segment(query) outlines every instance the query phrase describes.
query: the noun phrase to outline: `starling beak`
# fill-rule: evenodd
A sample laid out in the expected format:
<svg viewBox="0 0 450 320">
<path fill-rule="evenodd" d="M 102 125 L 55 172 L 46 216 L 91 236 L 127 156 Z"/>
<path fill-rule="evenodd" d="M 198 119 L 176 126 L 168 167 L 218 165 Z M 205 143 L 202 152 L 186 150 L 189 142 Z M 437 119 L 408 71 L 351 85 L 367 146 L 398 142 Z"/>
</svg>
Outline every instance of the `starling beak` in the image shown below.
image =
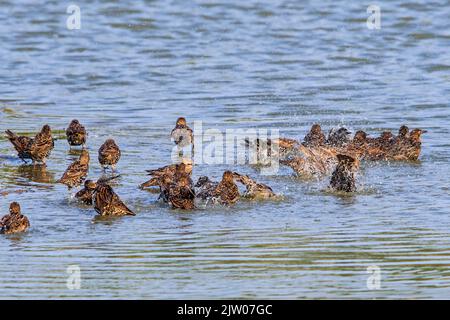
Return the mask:
<svg viewBox="0 0 450 320">
<path fill-rule="evenodd" d="M 76 146 L 85 145 L 87 136 L 86 131 L 84 126 L 80 124 L 78 120 L 74 119 L 75 120 L 72 120 L 69 126 L 66 130 L 66 132 L 67 140 L 70 146 Z"/>
<path fill-rule="evenodd" d="M 8 138 L 18 153 L 19 158 L 25 162 L 25 159 L 31 159 L 33 163 L 36 162 L 40 162 L 45 164 L 46 158 L 50 155 L 51 151 L 54 147 L 54 143 L 53 139 L 51 135 L 51 130 L 48 125 L 44 125 L 41 131 L 33 138 L 22 136 L 18 136 L 11 131 L 7 129 L 5 132 Z"/>
<path fill-rule="evenodd" d="M 16 202 L 12 202 L 10 205 L 10 213 L 2 217 L 0 221 L 0 233 L 5 234 L 10 234 L 14 233 L 23 232 L 27 230 L 30 226 L 29 220 L 26 216 L 21 214 L 20 205 Z"/>
<path fill-rule="evenodd" d="M 105 170 L 109 165 L 114 172 L 115 168 L 115 167 L 119 160 L 121 156 L 121 152 L 119 148 L 113 139 L 109 139 L 105 141 L 105 142 L 99 149 L 98 154 L 98 158 L 99 162 L 104 169 Z"/>
<path fill-rule="evenodd" d="M 77 186 L 81 185 L 86 178 L 88 174 L 89 168 L 89 161 L 90 159 L 88 151 L 85 149 L 83 149 L 79 159 L 72 163 L 66 170 L 61 178 L 56 182 L 64 184 L 70 189 Z"/>
</svg>

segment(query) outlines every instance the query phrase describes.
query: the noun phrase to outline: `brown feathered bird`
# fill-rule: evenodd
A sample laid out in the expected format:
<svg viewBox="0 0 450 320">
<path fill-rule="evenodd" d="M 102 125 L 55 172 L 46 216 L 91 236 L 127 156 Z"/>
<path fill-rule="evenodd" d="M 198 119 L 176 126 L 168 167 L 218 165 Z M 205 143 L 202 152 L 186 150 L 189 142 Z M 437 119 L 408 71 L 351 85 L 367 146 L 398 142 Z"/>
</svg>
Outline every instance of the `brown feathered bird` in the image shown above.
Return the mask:
<svg viewBox="0 0 450 320">
<path fill-rule="evenodd" d="M 54 141 L 51 134 L 51 129 L 48 125 L 44 125 L 40 132 L 33 138 L 22 136 L 18 136 L 11 131 L 10 130 L 6 130 L 7 137 L 13 145 L 18 153 L 19 158 L 26 162 L 25 159 L 31 159 L 33 163 L 38 162 L 45 163 L 48 156 L 50 155 L 51 151 L 54 147 Z"/>
<path fill-rule="evenodd" d="M 310 132 L 305 136 L 304 140 L 303 145 L 308 146 L 322 146 L 324 145 L 326 141 L 326 137 L 322 130 L 320 125 L 318 124 L 314 124 L 311 128 Z"/>
<path fill-rule="evenodd" d="M 7 234 L 22 232 L 26 231 L 30 226 L 30 222 L 26 216 L 21 214 L 21 210 L 20 205 L 16 202 L 12 202 L 10 205 L 9 213 L 1 218 L 0 223 L 0 233 Z"/>
<path fill-rule="evenodd" d="M 79 159 L 72 163 L 66 170 L 61 178 L 56 182 L 64 184 L 70 189 L 77 186 L 81 185 L 88 175 L 90 158 L 89 153 L 86 149 L 83 149 L 79 158 Z"/>
<path fill-rule="evenodd" d="M 86 180 L 84 184 L 84 188 L 79 191 L 75 194 L 75 198 L 81 202 L 87 205 L 92 205 L 94 193 L 97 186 L 97 184 L 92 180 Z"/>
<path fill-rule="evenodd" d="M 267 199 L 277 197 L 277 195 L 273 192 L 272 188 L 262 183 L 258 183 L 247 175 L 242 175 L 238 173 L 234 172 L 233 174 L 236 180 L 241 183 L 246 187 L 246 191 L 243 195 L 243 197 L 256 200 L 263 199 Z"/>
<path fill-rule="evenodd" d="M 187 146 L 191 145 L 191 151 L 193 154 L 194 148 L 194 141 L 193 130 L 188 126 L 185 117 L 181 117 L 177 119 L 175 127 L 171 132 L 171 138 L 177 146 L 179 154 L 182 155 L 182 149 Z"/>
<path fill-rule="evenodd" d="M 413 129 L 405 138 L 401 139 L 397 139 L 396 142 L 391 149 L 387 151 L 387 157 L 388 159 L 404 161 L 415 161 L 419 158 L 421 151 L 421 146 L 422 144 L 421 139 L 421 135 L 427 132 L 426 130 L 418 129 Z"/>
<path fill-rule="evenodd" d="M 356 181 L 355 176 L 357 169 L 359 166 L 359 162 L 357 159 L 347 155 L 339 154 L 337 156 L 338 160 L 338 164 L 332 175 L 330 185 L 331 188 L 336 191 L 347 192 L 356 192 Z"/>
<path fill-rule="evenodd" d="M 409 133 L 409 129 L 406 125 L 402 125 L 399 129 L 399 132 L 397 138 L 407 138 Z"/>
<path fill-rule="evenodd" d="M 104 216 L 114 216 L 135 215 L 135 213 L 128 208 L 121 200 L 118 195 L 114 192 L 111 186 L 105 183 L 97 183 L 94 194 L 94 208 L 99 215 Z"/>
<path fill-rule="evenodd" d="M 280 164 L 291 167 L 298 176 L 305 178 L 316 178 L 331 174 L 337 163 L 336 152 L 333 148 L 323 147 L 308 147 L 301 145 L 298 149 L 297 155 L 285 160 L 280 160 Z"/>
<path fill-rule="evenodd" d="M 93 201 L 93 198 L 97 185 L 110 181 L 119 177 L 121 176 L 119 175 L 118 175 L 106 178 L 101 178 L 96 182 L 92 180 L 86 180 L 82 189 L 75 194 L 75 198 L 79 201 L 83 203 L 88 205 L 92 205 Z"/>
<path fill-rule="evenodd" d="M 326 143 L 331 146 L 334 147 L 342 147 L 348 144 L 351 140 L 350 136 L 351 132 L 346 128 L 342 127 L 338 129 L 332 128 L 329 132 Z"/>
<path fill-rule="evenodd" d="M 172 178 L 175 174 L 177 170 L 177 164 L 172 164 L 157 169 L 147 170 L 146 171 L 152 178 L 138 186 L 142 189 L 149 187 L 158 186 L 160 185 L 160 178 L 165 175 L 167 175 Z M 187 174 L 191 175 L 192 171 L 192 167 L 193 163 L 191 159 L 183 158 L 181 164 L 185 165 L 178 168 L 178 170 L 183 169 Z"/>
<path fill-rule="evenodd" d="M 212 198 L 213 202 L 216 202 L 225 205 L 230 205 L 235 203 L 239 200 L 240 196 L 239 190 L 234 180 L 234 174 L 230 171 L 225 171 L 223 175 L 222 179 L 215 189 L 212 194 Z"/>
<path fill-rule="evenodd" d="M 297 149 L 300 144 L 297 140 L 289 138 L 267 139 L 262 139 L 258 138 L 252 141 L 247 138 L 244 141 L 245 146 L 250 148 L 250 164 L 268 164 L 271 159 L 282 159 L 286 158 L 289 154 Z"/>
<path fill-rule="evenodd" d="M 99 162 L 105 171 L 107 167 L 111 167 L 112 171 L 115 171 L 116 166 L 121 156 L 121 152 L 118 146 L 113 139 L 107 139 L 103 145 L 99 148 L 98 154 L 98 158 Z"/>
<path fill-rule="evenodd" d="M 218 185 L 218 182 L 212 181 L 206 176 L 201 176 L 197 181 L 194 187 L 196 188 L 196 197 L 202 199 L 202 200 L 206 200 L 211 197 L 214 191 Z"/>
<path fill-rule="evenodd" d="M 167 201 L 173 208 L 187 210 L 191 210 L 195 208 L 194 200 L 195 198 L 195 192 L 192 186 L 192 181 L 188 175 L 182 175 L 175 180 L 169 187 L 167 191 Z"/>
<path fill-rule="evenodd" d="M 78 120 L 74 119 L 75 120 L 72 120 L 69 126 L 66 130 L 66 134 L 67 140 L 70 146 L 78 146 L 82 145 L 84 149 L 86 142 L 87 134 L 84 126 L 80 124 Z"/>
</svg>

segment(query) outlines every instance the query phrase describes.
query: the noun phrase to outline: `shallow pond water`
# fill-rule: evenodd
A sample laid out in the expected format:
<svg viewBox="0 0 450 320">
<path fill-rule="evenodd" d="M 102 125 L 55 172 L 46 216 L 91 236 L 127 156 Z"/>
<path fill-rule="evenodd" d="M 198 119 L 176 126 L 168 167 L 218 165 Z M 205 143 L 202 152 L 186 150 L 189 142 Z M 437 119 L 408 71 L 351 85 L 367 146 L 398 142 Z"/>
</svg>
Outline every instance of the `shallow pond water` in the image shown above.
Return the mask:
<svg viewBox="0 0 450 320">
<path fill-rule="evenodd" d="M 32 134 L 48 122 L 58 138 L 46 168 L 24 166 L 2 134 L 0 138 L 0 213 L 6 214 L 10 201 L 18 200 L 33 226 L 26 234 L 0 237 L 0 298 L 374 298 L 448 298 L 450 293 L 450 153 L 449 149 L 450 93 L 450 5 L 448 1 L 390 1 L 381 3 L 381 30 L 367 29 L 367 5 L 357 1 L 342 3 L 334 1 L 166 1 L 74 1 L 81 9 L 81 30 L 66 29 L 66 4 L 48 0 L 38 6 L 32 1 L 4 0 L 0 5 L 0 131 L 7 129 Z M 231 168 L 257 177 L 285 197 L 284 201 L 255 203 L 244 201 L 231 208 L 216 208 L 187 212 L 173 211 L 156 202 L 156 195 L 136 188 L 145 180 L 145 170 L 169 163 L 172 144 L 168 136 L 177 116 L 184 116 L 190 121 L 201 120 L 205 129 L 275 128 L 284 136 L 302 138 L 315 121 L 328 129 L 341 124 L 373 134 L 405 124 L 429 130 L 423 138 L 423 151 L 419 163 L 364 163 L 360 177 L 360 193 L 345 197 L 323 192 L 328 181 L 304 181 L 294 178 L 286 167 L 275 176 L 260 176 L 253 167 L 239 166 Z M 94 210 L 70 202 L 66 187 L 54 183 L 77 155 L 69 150 L 63 131 L 72 118 L 78 118 L 89 130 L 88 146 L 92 157 L 90 175 L 93 179 L 101 175 L 95 152 L 107 137 L 114 137 L 123 151 L 119 166 L 120 178 L 112 184 L 119 195 L 137 213 L 136 217 L 93 222 Z M 218 179 L 227 165 L 196 165 L 193 176 L 208 175 Z M 378 291 L 367 288 L 368 266 L 379 266 L 382 278 Z M 67 288 L 68 266 L 77 265 L 81 271 L 81 289 Z"/>
</svg>

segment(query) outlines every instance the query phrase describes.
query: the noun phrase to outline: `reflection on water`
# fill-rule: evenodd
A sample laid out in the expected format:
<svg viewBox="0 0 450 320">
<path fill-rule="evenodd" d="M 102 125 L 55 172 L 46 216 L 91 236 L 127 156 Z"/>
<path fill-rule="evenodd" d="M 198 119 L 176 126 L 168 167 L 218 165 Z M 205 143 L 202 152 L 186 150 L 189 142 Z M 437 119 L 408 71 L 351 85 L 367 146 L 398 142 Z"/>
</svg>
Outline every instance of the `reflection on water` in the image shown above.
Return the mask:
<svg viewBox="0 0 450 320">
<path fill-rule="evenodd" d="M 33 135 L 46 123 L 50 124 L 57 140 L 46 167 L 23 165 L 4 135 L 0 134 L 0 213 L 5 214 L 11 201 L 19 201 L 32 226 L 29 232 L 16 238 L 0 237 L 0 298 L 423 298 L 446 298 L 450 287 L 449 189 L 450 173 L 448 139 L 449 131 L 448 38 L 450 6 L 417 0 L 413 6 L 402 0 L 381 3 L 382 17 L 381 30 L 366 29 L 367 5 L 355 1 L 342 5 L 336 2 L 248 1 L 191 2 L 101 1 L 82 8 L 82 30 L 66 30 L 66 6 L 44 1 L 37 18 L 26 1 L 3 1 L 0 16 L 2 27 L 0 34 L 0 132 L 7 129 Z M 386 163 L 362 164 L 359 193 L 347 196 L 326 192 L 328 180 L 304 180 L 292 177 L 292 169 L 281 167 L 278 176 L 261 176 L 257 167 L 237 166 L 231 169 L 252 176 L 283 196 L 283 201 L 241 202 L 231 208 L 213 207 L 187 213 L 169 209 L 156 200 L 159 194 L 137 189 L 147 178 L 145 170 L 169 164 L 173 145 L 169 134 L 178 116 L 185 116 L 189 122 L 202 119 L 204 129 L 276 128 L 284 136 L 302 138 L 313 123 L 320 122 L 325 129 L 344 124 L 354 132 L 362 128 L 372 135 L 405 125 L 427 129 L 421 163 Z M 97 161 L 97 150 L 107 138 L 114 138 L 123 152 L 118 167 L 121 177 L 110 182 L 117 193 L 138 215 L 116 219 L 98 219 L 93 208 L 75 203 L 64 185 L 54 183 L 81 151 L 69 148 L 63 132 L 73 118 L 78 118 L 89 132 L 87 146 L 91 154 L 89 178 L 95 180 L 104 175 Z M 217 181 L 229 166 L 195 164 L 193 181 L 203 174 Z M 68 265 L 80 265 L 82 277 L 81 290 L 66 289 Z M 381 267 L 381 290 L 367 289 L 367 267 L 373 265 Z"/>
<path fill-rule="evenodd" d="M 17 167 L 16 176 L 22 179 L 26 179 L 34 182 L 46 184 L 53 183 L 55 179 L 54 178 L 54 174 L 48 170 L 46 165 L 37 164 L 35 165 L 21 165 Z M 14 170 L 10 170 L 12 171 L 8 172 L 14 176 Z"/>
</svg>

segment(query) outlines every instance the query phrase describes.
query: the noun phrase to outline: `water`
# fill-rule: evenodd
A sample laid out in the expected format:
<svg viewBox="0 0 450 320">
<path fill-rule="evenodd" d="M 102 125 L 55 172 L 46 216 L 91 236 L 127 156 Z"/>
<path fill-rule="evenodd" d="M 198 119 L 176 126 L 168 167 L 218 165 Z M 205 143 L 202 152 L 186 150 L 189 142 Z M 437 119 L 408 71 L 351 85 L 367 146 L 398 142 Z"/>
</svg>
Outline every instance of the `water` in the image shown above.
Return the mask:
<svg viewBox="0 0 450 320">
<path fill-rule="evenodd" d="M 117 1 L 74 2 L 81 7 L 82 30 L 66 29 L 66 4 L 49 0 L 38 6 L 32 1 L 3 1 L 0 5 L 0 107 L 0 129 L 33 133 L 48 122 L 59 137 L 72 118 L 79 118 L 89 131 L 88 145 L 92 159 L 90 175 L 93 179 L 101 175 L 95 152 L 108 136 L 116 139 L 124 154 L 119 164 L 121 178 L 113 184 L 116 191 L 138 216 L 93 223 L 94 210 L 68 202 L 66 187 L 54 183 L 77 154 L 69 153 L 66 141 L 59 139 L 45 170 L 23 166 L 5 137 L 0 137 L 0 209 L 5 214 L 11 201 L 18 200 L 33 224 L 28 234 L 0 237 L 0 298 L 401 298 L 449 298 L 450 288 L 450 222 L 449 159 L 450 1 L 382 2 L 381 31 L 366 28 L 367 4 L 330 1 L 264 1 L 205 1 L 185 2 Z M 360 179 L 361 193 L 343 198 L 323 191 L 328 181 L 303 181 L 293 178 L 290 170 L 283 168 L 277 177 L 261 177 L 249 165 L 231 168 L 257 178 L 285 196 L 284 202 L 241 203 L 232 208 L 178 212 L 155 202 L 157 195 L 136 189 L 145 179 L 144 170 L 169 163 L 172 145 L 168 136 L 177 116 L 186 116 L 189 122 L 202 119 L 204 128 L 279 128 L 283 136 L 302 138 L 313 122 L 320 122 L 327 128 L 341 124 L 373 134 L 405 124 L 430 130 L 423 138 L 423 150 L 420 163 L 388 163 L 364 164 Z M 373 265 L 381 269 L 381 289 L 368 290 L 366 267 Z M 70 264 L 81 267 L 81 289 L 69 290 L 66 284 Z M 205 174 L 218 179 L 227 166 L 195 166 L 194 177 Z"/>
</svg>

